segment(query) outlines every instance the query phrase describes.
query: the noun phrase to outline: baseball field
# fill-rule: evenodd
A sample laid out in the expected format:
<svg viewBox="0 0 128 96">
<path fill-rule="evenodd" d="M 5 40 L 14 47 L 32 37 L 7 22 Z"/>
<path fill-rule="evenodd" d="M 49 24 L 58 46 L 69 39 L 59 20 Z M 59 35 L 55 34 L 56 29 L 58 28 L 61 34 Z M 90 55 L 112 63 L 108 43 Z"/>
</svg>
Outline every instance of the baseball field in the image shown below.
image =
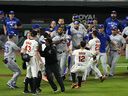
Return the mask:
<svg viewBox="0 0 128 96">
<path fill-rule="evenodd" d="M 41 86 L 42 92 L 37 96 L 128 96 L 128 72 L 127 68 L 128 64 L 128 60 L 126 60 L 124 56 L 121 56 L 118 62 L 116 69 L 116 75 L 113 77 L 111 77 L 107 78 L 102 84 L 99 80 L 95 80 L 94 77 L 95 76 L 89 76 L 86 83 L 84 82 L 82 83 L 82 87 L 78 89 L 71 89 L 70 84 L 71 86 L 71 81 L 67 80 L 69 79 L 67 77 L 66 80 L 64 82 L 66 89 L 65 93 L 57 92 L 59 93 L 53 93 L 50 86 L 49 86 L 48 82 L 46 82 L 42 80 Z M 17 54 L 17 62 L 20 67 L 22 71 L 22 75 L 19 78 L 17 84 L 20 88 L 16 89 L 11 89 L 6 85 L 7 81 L 11 78 L 12 74 L 12 72 L 8 69 L 6 67 L 4 63 L 2 62 L 3 58 L 3 53 L 4 52 L 0 51 L 0 96 L 32 96 L 32 94 L 23 94 L 23 89 L 24 85 L 23 82 L 25 75 L 25 70 L 22 70 L 21 63 L 22 65 L 22 61 L 19 54 Z M 99 66 L 100 68 L 102 67 L 100 66 Z M 58 87 L 59 89 L 59 86 Z"/>
</svg>

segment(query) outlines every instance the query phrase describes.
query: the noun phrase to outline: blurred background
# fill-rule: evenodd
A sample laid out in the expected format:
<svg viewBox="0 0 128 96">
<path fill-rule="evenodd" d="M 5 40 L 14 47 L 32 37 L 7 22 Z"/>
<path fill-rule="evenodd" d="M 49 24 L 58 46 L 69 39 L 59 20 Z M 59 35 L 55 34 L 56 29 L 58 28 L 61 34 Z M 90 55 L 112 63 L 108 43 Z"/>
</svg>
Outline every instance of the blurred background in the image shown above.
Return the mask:
<svg viewBox="0 0 128 96">
<path fill-rule="evenodd" d="M 29 24 L 30 23 L 33 21 L 38 21 L 42 23 L 47 23 L 51 20 L 49 19 L 53 19 L 57 20 L 60 16 L 61 17 L 65 18 L 65 22 L 67 23 L 71 22 L 71 18 L 74 13 L 82 15 L 94 15 L 98 18 L 100 23 L 104 22 L 105 18 L 109 16 L 111 11 L 114 10 L 116 10 L 118 14 L 118 18 L 123 19 L 128 13 L 128 4 L 127 0 L 30 0 L 0 0 L 0 10 L 2 10 L 6 13 L 11 10 L 15 11 L 16 15 L 22 22 L 23 23 Z M 116 2 L 113 2 L 114 1 Z"/>
</svg>

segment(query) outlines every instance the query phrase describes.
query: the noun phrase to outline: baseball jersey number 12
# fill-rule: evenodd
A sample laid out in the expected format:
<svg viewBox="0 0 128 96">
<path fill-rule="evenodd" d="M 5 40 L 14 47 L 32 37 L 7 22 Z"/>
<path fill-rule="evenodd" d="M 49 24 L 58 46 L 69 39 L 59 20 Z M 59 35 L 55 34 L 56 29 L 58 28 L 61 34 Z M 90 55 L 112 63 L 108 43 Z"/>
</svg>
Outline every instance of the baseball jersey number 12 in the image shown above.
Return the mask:
<svg viewBox="0 0 128 96">
<path fill-rule="evenodd" d="M 85 56 L 79 56 L 79 62 L 85 62 Z"/>
</svg>

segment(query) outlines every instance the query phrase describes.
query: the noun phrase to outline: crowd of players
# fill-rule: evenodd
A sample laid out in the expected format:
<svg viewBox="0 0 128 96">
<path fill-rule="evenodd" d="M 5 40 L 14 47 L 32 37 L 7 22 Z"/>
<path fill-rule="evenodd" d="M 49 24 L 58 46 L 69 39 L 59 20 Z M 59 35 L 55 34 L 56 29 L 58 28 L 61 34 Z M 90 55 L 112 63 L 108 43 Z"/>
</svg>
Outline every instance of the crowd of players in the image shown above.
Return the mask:
<svg viewBox="0 0 128 96">
<path fill-rule="evenodd" d="M 59 84 L 61 88 L 61 92 L 65 92 L 65 88 L 63 82 L 67 76 L 66 76 L 69 72 L 69 80 L 72 80 L 71 88 L 81 88 L 81 81 L 86 81 L 87 76 L 94 71 L 95 73 L 95 78 L 99 78 L 102 83 L 107 77 L 114 77 L 116 64 L 119 58 L 122 51 L 126 50 L 126 44 L 128 41 L 128 26 L 127 28 L 128 21 L 128 17 L 121 22 L 117 19 L 117 12 L 112 10 L 110 17 L 107 18 L 103 24 L 98 24 L 97 19 L 91 19 L 87 20 L 87 24 L 81 24 L 79 20 L 79 16 L 75 13 L 72 17 L 72 22 L 67 26 L 63 18 L 59 18 L 57 22 L 53 20 L 50 23 L 49 27 L 42 30 L 40 24 L 33 24 L 31 30 L 26 35 L 26 39 L 23 44 L 21 48 L 17 46 L 19 39 L 19 30 L 23 27 L 19 19 L 15 17 L 14 11 L 10 11 L 8 17 L 5 17 L 3 11 L 0 11 L 0 20 L 3 25 L 3 32 L 0 36 L 0 40 L 1 44 L 5 51 L 4 57 L 4 61 L 7 65 L 9 69 L 13 71 L 14 73 L 13 77 L 6 84 L 11 88 L 17 88 L 16 83 L 18 77 L 20 76 L 21 72 L 20 68 L 16 65 L 15 58 L 14 50 L 21 50 L 21 56 L 23 60 L 24 53 L 30 55 L 30 60 L 24 62 L 23 68 L 27 67 L 27 73 L 24 82 L 25 86 L 24 89 L 24 93 L 31 93 L 28 89 L 28 84 L 30 84 L 32 94 L 36 94 L 41 91 L 40 84 L 42 77 L 46 76 L 54 92 L 58 91 L 57 87 L 53 81 L 53 73 Z M 103 74 L 98 68 L 99 61 L 101 61 L 102 68 L 103 70 Z M 110 71 L 108 71 L 108 66 L 110 67 Z M 8 39 L 5 44 L 6 38 Z M 77 81 L 76 79 L 77 76 Z"/>
</svg>

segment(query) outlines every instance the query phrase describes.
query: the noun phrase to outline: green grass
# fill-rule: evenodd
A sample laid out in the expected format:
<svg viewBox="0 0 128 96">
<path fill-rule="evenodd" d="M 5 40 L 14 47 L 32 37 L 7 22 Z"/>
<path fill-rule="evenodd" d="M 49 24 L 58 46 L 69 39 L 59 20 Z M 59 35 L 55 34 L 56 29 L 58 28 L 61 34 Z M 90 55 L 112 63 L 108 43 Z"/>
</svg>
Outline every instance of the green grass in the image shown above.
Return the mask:
<svg viewBox="0 0 128 96">
<path fill-rule="evenodd" d="M 128 75 L 127 73 L 128 71 L 126 67 L 116 67 L 116 73 L 118 73 L 119 74 L 112 78 L 109 78 L 102 83 L 98 80 L 95 80 L 93 75 L 88 78 L 86 83 L 84 82 L 82 83 L 82 87 L 79 89 L 71 89 L 70 87 L 71 83 L 67 78 L 64 82 L 66 88 L 66 92 L 64 93 L 58 92 L 60 93 L 55 94 L 53 93 L 51 88 L 47 82 L 43 81 L 42 80 L 41 87 L 42 91 L 40 95 L 38 96 L 127 96 L 128 94 Z M 31 94 L 25 95 L 21 92 L 23 92 L 23 86 L 24 88 L 23 82 L 24 78 L 25 70 L 22 70 L 22 76 L 19 77 L 17 84 L 20 88 L 18 89 L 13 89 L 13 90 L 8 88 L 8 86 L 6 86 L 6 82 L 11 78 L 11 76 L 3 77 L 5 76 L 0 76 L 0 96 L 32 96 Z M 6 68 L 5 64 L 2 63 L 3 57 L 3 53 L 1 53 L 0 58 L 0 74 L 12 74 L 12 72 Z M 118 60 L 118 65 L 124 63 L 128 64 L 128 60 L 125 60 L 124 56 L 121 56 L 119 62 Z M 19 54 L 17 57 L 17 62 L 21 69 L 22 60 L 21 62 L 21 60 Z M 100 67 L 101 69 L 101 66 Z M 58 87 L 59 89 L 59 86 Z"/>
</svg>

